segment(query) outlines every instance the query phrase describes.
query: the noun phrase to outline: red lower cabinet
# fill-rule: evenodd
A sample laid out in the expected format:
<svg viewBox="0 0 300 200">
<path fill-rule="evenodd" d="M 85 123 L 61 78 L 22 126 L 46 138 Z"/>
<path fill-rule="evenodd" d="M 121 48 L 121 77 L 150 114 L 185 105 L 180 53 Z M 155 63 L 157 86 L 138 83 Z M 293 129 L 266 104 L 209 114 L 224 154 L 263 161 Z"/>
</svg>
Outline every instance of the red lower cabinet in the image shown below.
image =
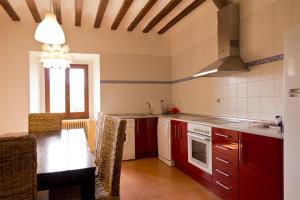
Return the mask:
<svg viewBox="0 0 300 200">
<path fill-rule="evenodd" d="M 219 196 L 225 199 L 238 199 L 239 193 L 239 181 L 238 156 L 239 152 L 238 145 L 239 132 L 222 129 L 217 128 L 213 128 L 212 133 L 212 153 L 213 159 L 212 157 L 213 165 L 213 184 Z"/>
<path fill-rule="evenodd" d="M 240 133 L 240 146 L 239 167 L 240 199 L 248 199 L 255 200 L 270 199 L 274 200 L 283 199 L 283 140 L 274 138 L 260 136 L 252 134 Z"/>
<path fill-rule="evenodd" d="M 171 137 L 172 145 L 171 143 L 172 153 L 172 158 L 174 161 L 176 166 L 181 169 L 183 170 L 187 170 L 188 168 L 188 154 L 187 135 L 187 123 L 179 121 L 176 121 L 172 120 L 171 123 Z"/>
<path fill-rule="evenodd" d="M 138 160 L 138 158 L 155 157 L 158 156 L 157 135 L 157 126 L 158 118 L 142 118 L 138 119 L 135 119 L 135 156 Z"/>
</svg>

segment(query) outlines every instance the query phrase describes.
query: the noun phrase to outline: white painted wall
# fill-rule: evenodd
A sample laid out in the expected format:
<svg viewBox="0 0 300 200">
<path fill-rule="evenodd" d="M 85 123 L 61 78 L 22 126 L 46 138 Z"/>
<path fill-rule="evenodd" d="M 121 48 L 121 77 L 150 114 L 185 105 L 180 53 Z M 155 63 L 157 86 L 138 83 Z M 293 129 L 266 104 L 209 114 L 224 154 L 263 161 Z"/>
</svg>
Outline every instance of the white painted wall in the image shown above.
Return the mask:
<svg viewBox="0 0 300 200">
<path fill-rule="evenodd" d="M 75 27 L 71 23 L 70 26 L 64 26 L 67 43 L 71 47 L 71 52 L 78 53 L 101 54 L 101 59 L 100 63 L 101 67 L 101 79 L 118 79 L 122 78 L 119 72 L 130 79 L 137 80 L 145 79 L 149 80 L 162 79 L 170 80 L 170 63 L 168 62 L 168 56 L 170 51 L 168 35 L 158 36 L 155 34 L 130 33 L 122 31 L 111 31 L 107 29 L 95 29 L 87 27 L 81 28 Z M 4 18 L 0 18 L 0 24 L 6 24 L 0 28 L 0 91 L 1 95 L 0 102 L 0 134 L 8 132 L 18 132 L 27 130 L 27 116 L 30 111 L 30 95 L 29 66 L 29 51 L 40 51 L 40 44 L 33 39 L 35 29 L 37 25 L 32 23 L 18 22 L 13 22 L 9 19 Z M 101 97 L 102 99 L 113 98 L 116 105 L 126 107 L 128 103 L 123 103 L 123 99 L 114 97 L 131 86 L 123 85 L 118 89 L 113 92 L 104 92 Z M 137 97 L 134 101 L 133 106 L 128 108 L 128 111 L 134 112 L 135 105 L 144 104 Z M 165 98 L 170 99 L 170 87 L 166 91 L 159 94 L 167 94 Z M 157 68 L 156 64 L 161 62 L 164 56 L 167 61 L 163 61 Z M 147 89 L 147 85 L 140 85 L 143 91 Z M 115 64 L 118 60 L 122 60 L 122 62 Z M 141 73 L 131 73 L 138 70 Z M 143 68 L 144 64 L 150 67 Z M 104 107 L 103 110 L 110 111 Z M 114 108 L 110 103 L 109 107 Z M 106 106 L 105 103 L 100 106 Z"/>
</svg>

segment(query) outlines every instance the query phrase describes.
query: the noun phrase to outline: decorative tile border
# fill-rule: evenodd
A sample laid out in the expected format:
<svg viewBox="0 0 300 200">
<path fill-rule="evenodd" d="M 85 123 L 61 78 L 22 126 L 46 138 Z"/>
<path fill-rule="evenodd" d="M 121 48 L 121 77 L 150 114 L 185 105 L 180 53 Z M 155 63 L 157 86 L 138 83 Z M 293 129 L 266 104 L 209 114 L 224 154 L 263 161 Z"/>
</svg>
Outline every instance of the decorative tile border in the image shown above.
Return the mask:
<svg viewBox="0 0 300 200">
<path fill-rule="evenodd" d="M 269 63 L 278 61 L 283 60 L 284 60 L 284 54 L 279 54 L 281 55 L 277 55 L 270 57 L 258 60 L 253 61 L 246 63 L 246 66 L 250 68 L 255 66 Z"/>
<path fill-rule="evenodd" d="M 182 78 L 172 81 L 144 81 L 126 80 L 101 80 L 100 83 L 103 84 L 172 84 L 184 82 L 196 79 L 202 77 L 196 77 L 190 76 L 188 77 Z M 284 60 L 284 54 L 280 54 L 278 55 L 273 56 L 266 58 L 257 60 L 246 63 L 246 66 L 250 68 L 256 66 L 273 62 Z"/>
<path fill-rule="evenodd" d="M 127 80 L 101 80 L 100 83 L 103 84 L 170 84 L 173 82 L 171 81 L 143 81 Z"/>
</svg>

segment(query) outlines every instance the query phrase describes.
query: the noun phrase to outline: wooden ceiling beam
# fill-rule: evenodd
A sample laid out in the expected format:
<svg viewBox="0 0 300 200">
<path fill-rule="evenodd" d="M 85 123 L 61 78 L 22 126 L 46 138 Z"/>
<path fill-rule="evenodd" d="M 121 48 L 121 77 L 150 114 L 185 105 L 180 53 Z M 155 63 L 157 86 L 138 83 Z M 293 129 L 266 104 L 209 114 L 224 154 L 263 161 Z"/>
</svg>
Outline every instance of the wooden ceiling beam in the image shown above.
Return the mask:
<svg viewBox="0 0 300 200">
<path fill-rule="evenodd" d="M 143 30 L 144 33 L 147 33 L 155 26 L 167 15 L 183 0 L 171 0 L 157 15 L 153 18 Z"/>
<path fill-rule="evenodd" d="M 53 0 L 53 9 L 56 16 L 57 20 L 59 24 L 62 24 L 62 20 L 61 9 L 61 5 L 60 0 Z"/>
<path fill-rule="evenodd" d="M 9 0 L 0 0 L 0 4 L 10 17 L 13 21 L 20 21 L 20 18 L 16 12 L 8 1 Z"/>
<path fill-rule="evenodd" d="M 34 0 L 26 0 L 26 3 L 31 13 L 33 18 L 35 19 L 33 20 L 37 23 L 40 23 L 42 20 L 39 12 L 37 8 L 36 4 Z"/>
<path fill-rule="evenodd" d="M 128 28 L 127 31 L 133 31 L 134 29 L 138 24 L 150 10 L 154 5 L 157 1 L 158 0 L 149 0 L 147 3 L 142 9 L 131 23 Z"/>
<path fill-rule="evenodd" d="M 134 0 L 124 0 L 122 5 L 113 23 L 111 27 L 112 30 L 116 30 L 124 17 L 127 12 L 133 1 Z"/>
<path fill-rule="evenodd" d="M 101 0 L 99 3 L 98 9 L 94 24 L 94 28 L 100 28 L 104 14 L 108 4 L 109 0 Z"/>
<path fill-rule="evenodd" d="M 82 13 L 83 1 L 84 0 L 75 0 L 75 26 L 81 26 Z"/>
<path fill-rule="evenodd" d="M 164 33 L 172 27 L 182 19 L 189 14 L 195 9 L 203 3 L 206 1 L 204 0 L 194 0 L 191 4 L 182 11 L 176 16 L 167 24 L 158 32 L 158 34 L 162 34 Z"/>
<path fill-rule="evenodd" d="M 214 3 L 218 9 L 219 10 L 221 10 L 223 6 L 224 7 L 228 2 L 225 0 L 213 0 Z"/>
</svg>

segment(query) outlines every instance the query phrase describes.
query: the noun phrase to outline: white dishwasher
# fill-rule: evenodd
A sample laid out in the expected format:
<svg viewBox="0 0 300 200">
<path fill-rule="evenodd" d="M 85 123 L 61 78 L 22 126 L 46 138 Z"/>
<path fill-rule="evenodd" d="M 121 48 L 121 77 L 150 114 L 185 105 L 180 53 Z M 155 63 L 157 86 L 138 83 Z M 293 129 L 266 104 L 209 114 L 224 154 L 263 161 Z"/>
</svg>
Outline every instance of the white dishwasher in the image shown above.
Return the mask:
<svg viewBox="0 0 300 200">
<path fill-rule="evenodd" d="M 174 166 L 174 163 L 171 157 L 171 130 L 170 119 L 160 118 L 158 120 L 158 128 L 157 132 L 158 136 L 158 149 L 159 159 L 165 163 L 170 166 Z"/>
<path fill-rule="evenodd" d="M 124 143 L 123 152 L 123 156 L 122 160 L 131 160 L 135 159 L 135 120 L 133 119 L 126 119 L 127 123 L 126 128 L 126 139 Z"/>
</svg>

